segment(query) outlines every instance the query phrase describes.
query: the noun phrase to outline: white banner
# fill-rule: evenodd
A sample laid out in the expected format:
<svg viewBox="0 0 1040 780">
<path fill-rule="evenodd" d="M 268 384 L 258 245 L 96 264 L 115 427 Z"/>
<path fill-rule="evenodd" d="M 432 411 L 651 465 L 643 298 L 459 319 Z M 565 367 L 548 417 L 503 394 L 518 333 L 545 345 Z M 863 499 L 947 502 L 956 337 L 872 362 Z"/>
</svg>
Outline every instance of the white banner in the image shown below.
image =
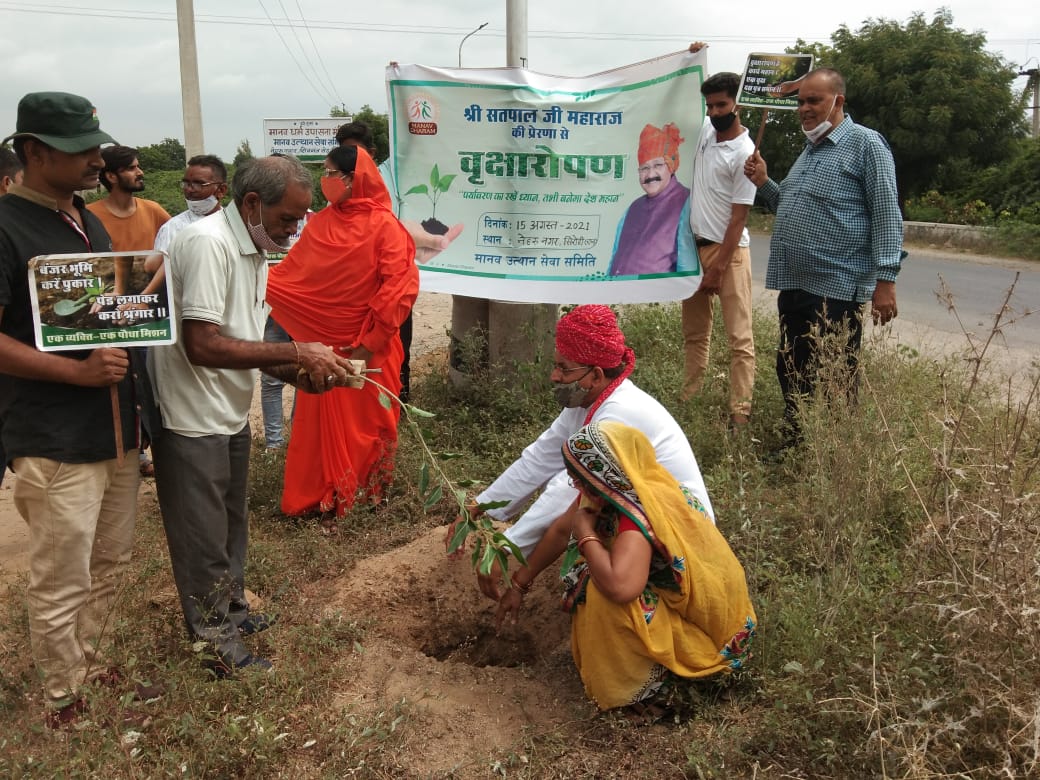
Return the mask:
<svg viewBox="0 0 1040 780">
<path fill-rule="evenodd" d="M 706 53 L 686 51 L 580 79 L 551 76 L 520 69 L 449 69 L 393 64 L 387 70 L 393 180 L 403 202 L 401 218 L 451 240 L 449 246 L 420 265 L 422 290 L 521 302 L 568 303 L 610 303 L 682 300 L 697 290 L 701 270 L 689 225 L 689 193 L 695 148 L 705 113 L 699 89 L 706 69 Z"/>
</svg>

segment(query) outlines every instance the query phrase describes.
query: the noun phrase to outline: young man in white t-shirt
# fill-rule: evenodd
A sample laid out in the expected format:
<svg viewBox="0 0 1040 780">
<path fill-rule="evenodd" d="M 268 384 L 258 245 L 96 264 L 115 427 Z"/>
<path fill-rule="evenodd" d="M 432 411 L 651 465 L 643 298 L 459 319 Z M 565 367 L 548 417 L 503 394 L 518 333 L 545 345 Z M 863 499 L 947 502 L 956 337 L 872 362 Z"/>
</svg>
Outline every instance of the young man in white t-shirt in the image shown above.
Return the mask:
<svg viewBox="0 0 1040 780">
<path fill-rule="evenodd" d="M 703 271 L 703 277 L 698 292 L 682 303 L 682 319 L 685 359 L 684 398 L 688 399 L 700 392 L 707 367 L 713 319 L 713 299 L 719 297 L 731 353 L 729 407 L 731 428 L 746 425 L 750 417 L 755 365 L 752 320 L 751 276 L 749 238 L 745 223 L 757 191 L 743 173 L 744 162 L 754 152 L 754 145 L 739 118 L 736 101 L 740 78 L 736 73 L 722 72 L 713 75 L 702 84 L 701 91 L 706 103 L 708 121 L 703 125 L 696 152 L 690 218 Z"/>
</svg>

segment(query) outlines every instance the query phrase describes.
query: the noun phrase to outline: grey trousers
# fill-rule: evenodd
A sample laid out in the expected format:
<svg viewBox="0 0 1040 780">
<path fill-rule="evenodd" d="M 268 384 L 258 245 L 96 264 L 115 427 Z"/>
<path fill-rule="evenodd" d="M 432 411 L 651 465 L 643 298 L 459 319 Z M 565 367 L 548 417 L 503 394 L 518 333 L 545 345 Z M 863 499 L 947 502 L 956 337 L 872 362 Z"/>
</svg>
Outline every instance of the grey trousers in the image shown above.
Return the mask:
<svg viewBox="0 0 1040 780">
<path fill-rule="evenodd" d="M 248 425 L 235 435 L 184 436 L 164 429 L 152 448 L 156 472 L 155 479 L 174 577 L 190 640 L 206 640 L 222 661 L 236 666 L 249 655 L 237 628 L 248 615 L 248 605 L 244 597 L 244 569 L 248 540 L 247 484 L 251 438 Z"/>
</svg>

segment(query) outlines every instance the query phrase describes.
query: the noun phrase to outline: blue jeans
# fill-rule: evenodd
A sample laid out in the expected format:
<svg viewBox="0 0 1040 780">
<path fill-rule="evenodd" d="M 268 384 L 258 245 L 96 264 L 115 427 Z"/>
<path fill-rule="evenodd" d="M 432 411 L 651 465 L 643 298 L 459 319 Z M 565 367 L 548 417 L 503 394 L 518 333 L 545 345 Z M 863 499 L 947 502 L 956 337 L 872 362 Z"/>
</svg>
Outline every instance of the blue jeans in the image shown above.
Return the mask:
<svg viewBox="0 0 1040 780">
<path fill-rule="evenodd" d="M 280 380 L 261 372 L 261 403 L 264 427 L 265 443 L 268 448 L 279 448 L 285 445 L 283 434 L 284 429 L 283 416 L 283 391 L 285 384 Z M 283 328 L 272 318 L 268 317 L 264 334 L 264 341 L 271 343 L 288 343 L 292 340 Z"/>
</svg>

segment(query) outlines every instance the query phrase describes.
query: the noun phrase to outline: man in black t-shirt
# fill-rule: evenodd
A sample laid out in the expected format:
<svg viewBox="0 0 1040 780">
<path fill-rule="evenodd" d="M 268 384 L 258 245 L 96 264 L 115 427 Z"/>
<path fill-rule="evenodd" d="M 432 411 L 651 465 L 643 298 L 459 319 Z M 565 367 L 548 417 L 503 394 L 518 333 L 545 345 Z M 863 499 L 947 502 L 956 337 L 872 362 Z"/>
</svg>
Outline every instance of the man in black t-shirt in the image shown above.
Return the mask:
<svg viewBox="0 0 1040 780">
<path fill-rule="evenodd" d="M 0 342 L 2 437 L 7 459 L 16 475 L 14 502 L 30 531 L 29 620 L 33 658 L 44 680 L 48 726 L 70 725 L 88 708 L 80 689 L 89 681 L 116 682 L 120 675 L 108 666 L 99 646 L 103 627 L 110 619 L 118 583 L 131 555 L 138 483 L 137 451 L 154 427 L 149 417 L 155 410 L 142 356 L 137 351 L 109 348 L 68 352 L 43 352 L 36 349 L 28 284 L 27 261 L 42 254 L 112 251 L 110 237 L 75 192 L 96 187 L 103 163 L 99 146 L 114 140 L 99 129 L 95 110 L 87 99 L 66 93 L 30 93 L 20 101 L 13 149 L 25 167 L 23 185 L 15 185 L 0 201 Z M 117 458 L 111 390 L 117 387 L 125 458 Z"/>
</svg>

